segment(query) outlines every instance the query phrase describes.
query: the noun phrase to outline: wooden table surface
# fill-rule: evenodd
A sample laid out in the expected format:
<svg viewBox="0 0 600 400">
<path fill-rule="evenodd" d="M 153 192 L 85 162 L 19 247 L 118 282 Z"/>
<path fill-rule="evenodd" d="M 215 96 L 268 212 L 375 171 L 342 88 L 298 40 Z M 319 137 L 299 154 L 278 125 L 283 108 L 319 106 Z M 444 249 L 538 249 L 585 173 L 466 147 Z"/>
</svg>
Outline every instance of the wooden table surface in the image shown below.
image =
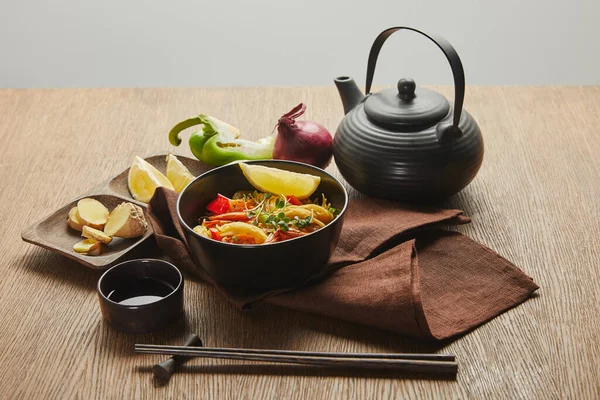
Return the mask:
<svg viewBox="0 0 600 400">
<path fill-rule="evenodd" d="M 166 134 L 175 122 L 200 112 L 214 115 L 241 128 L 245 136 L 253 139 L 270 133 L 278 117 L 301 101 L 308 103 L 307 118 L 319 121 L 333 132 L 343 115 L 335 88 L 22 90 L 0 90 L 0 277 L 0 398 L 366 398 L 576 398 L 600 398 L 600 87 L 470 87 L 466 95 L 466 108 L 480 124 L 487 149 L 482 169 L 473 183 L 446 205 L 463 209 L 474 222 L 459 229 L 517 264 L 541 286 L 538 295 L 452 343 L 437 344 L 424 343 L 368 327 L 268 306 L 247 313 L 235 310 L 208 285 L 188 279 L 185 289 L 186 320 L 162 333 L 149 335 L 125 335 L 108 328 L 101 317 L 94 287 L 100 274 L 61 256 L 21 241 L 21 229 L 128 166 L 133 157 L 167 150 L 190 156 L 189 149 L 171 147 Z M 220 346 L 358 352 L 441 351 L 455 353 L 461 366 L 456 380 L 434 380 L 347 373 L 316 368 L 252 364 L 215 360 L 193 360 L 165 386 L 154 386 L 150 367 L 163 357 L 132 353 L 134 342 L 180 344 L 191 331 L 199 334 L 207 345 Z M 160 256 L 150 243 L 133 256 Z M 439 91 L 450 97 L 453 88 L 440 86 Z"/>
</svg>

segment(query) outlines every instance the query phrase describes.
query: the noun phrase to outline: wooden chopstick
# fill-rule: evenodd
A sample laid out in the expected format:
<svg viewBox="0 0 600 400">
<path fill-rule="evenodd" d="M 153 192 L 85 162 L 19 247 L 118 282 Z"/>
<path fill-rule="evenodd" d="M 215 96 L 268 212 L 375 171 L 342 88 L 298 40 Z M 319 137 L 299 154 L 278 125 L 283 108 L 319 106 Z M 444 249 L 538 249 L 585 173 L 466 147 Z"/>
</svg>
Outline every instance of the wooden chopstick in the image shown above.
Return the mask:
<svg viewBox="0 0 600 400">
<path fill-rule="evenodd" d="M 391 369 L 411 372 L 456 374 L 458 367 L 453 355 L 419 354 L 388 354 L 356 353 L 328 353 L 274 350 L 250 349 L 192 348 L 184 346 L 171 346 L 140 344 L 136 344 L 134 348 L 135 352 L 142 353 L 174 355 L 193 357 L 243 360 L 315 365 L 321 366 L 378 369 Z"/>
<path fill-rule="evenodd" d="M 351 353 L 329 352 L 316 352 L 302 351 L 282 350 L 260 349 L 227 348 L 205 347 L 198 348 L 194 347 L 191 349 L 196 350 L 214 352 L 227 352 L 251 354 L 267 354 L 297 356 L 328 357 L 351 358 L 395 359 L 429 360 L 438 361 L 455 361 L 455 355 L 451 354 L 410 353 Z M 188 350 L 191 346 L 175 346 L 147 344 L 136 344 L 134 349 L 163 349 Z"/>
</svg>

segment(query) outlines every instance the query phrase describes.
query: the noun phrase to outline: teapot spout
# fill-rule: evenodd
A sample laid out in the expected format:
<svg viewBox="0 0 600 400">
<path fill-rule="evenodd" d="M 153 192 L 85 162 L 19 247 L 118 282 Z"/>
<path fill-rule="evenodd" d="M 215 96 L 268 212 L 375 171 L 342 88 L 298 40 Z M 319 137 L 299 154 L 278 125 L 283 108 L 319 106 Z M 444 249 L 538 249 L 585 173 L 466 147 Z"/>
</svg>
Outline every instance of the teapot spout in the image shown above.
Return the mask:
<svg viewBox="0 0 600 400">
<path fill-rule="evenodd" d="M 345 115 L 346 114 L 362 101 L 365 96 L 361 91 L 358 86 L 352 78 L 345 76 L 334 78 L 334 82 L 339 92 L 342 102 Z"/>
</svg>

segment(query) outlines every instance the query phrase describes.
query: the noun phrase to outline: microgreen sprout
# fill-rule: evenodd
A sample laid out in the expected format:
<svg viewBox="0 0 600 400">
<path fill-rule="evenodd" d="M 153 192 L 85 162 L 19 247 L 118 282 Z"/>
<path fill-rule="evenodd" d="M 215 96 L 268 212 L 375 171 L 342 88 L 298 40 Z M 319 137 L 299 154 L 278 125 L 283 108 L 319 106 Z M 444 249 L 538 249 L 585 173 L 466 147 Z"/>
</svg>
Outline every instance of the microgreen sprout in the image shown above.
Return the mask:
<svg viewBox="0 0 600 400">
<path fill-rule="evenodd" d="M 295 215 L 293 224 L 294 223 L 298 229 L 301 229 L 307 227 L 311 224 L 312 220 L 312 218 L 311 216 L 307 216 L 307 217 L 302 219 Z"/>
</svg>

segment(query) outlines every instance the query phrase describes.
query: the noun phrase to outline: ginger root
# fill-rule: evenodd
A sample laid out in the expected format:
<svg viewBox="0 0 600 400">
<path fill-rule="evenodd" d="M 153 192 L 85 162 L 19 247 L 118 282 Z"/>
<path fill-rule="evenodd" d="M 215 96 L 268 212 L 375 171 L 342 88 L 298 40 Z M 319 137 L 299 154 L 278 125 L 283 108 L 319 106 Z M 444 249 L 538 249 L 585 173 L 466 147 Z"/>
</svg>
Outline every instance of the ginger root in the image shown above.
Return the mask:
<svg viewBox="0 0 600 400">
<path fill-rule="evenodd" d="M 89 198 L 85 198 L 78 201 L 77 206 L 77 211 L 83 224 L 96 229 L 102 230 L 108 219 L 109 213 L 108 209 L 100 202 L 94 199 Z"/>
<path fill-rule="evenodd" d="M 82 237 L 88 238 L 77 243 L 72 247 L 75 252 L 87 255 L 99 255 L 102 250 L 102 243 L 112 243 L 113 237 L 132 238 L 143 236 L 147 229 L 148 225 L 145 219 L 143 210 L 138 206 L 128 202 L 121 203 L 110 213 L 104 205 L 95 199 L 89 198 L 79 200 L 76 207 L 71 208 L 67 220 L 68 227 L 82 232 Z"/>
<path fill-rule="evenodd" d="M 147 229 L 148 225 L 145 219 L 143 211 L 140 207 L 129 202 L 124 202 L 117 206 L 110 214 L 107 222 L 104 228 L 104 234 L 112 237 L 131 238 L 142 236 Z"/>
<path fill-rule="evenodd" d="M 93 239 L 100 242 L 109 244 L 112 240 L 112 237 L 111 237 L 107 235 L 103 232 L 99 230 L 92 228 L 88 226 L 83 226 L 82 232 L 82 236 L 86 238 Z"/>
<path fill-rule="evenodd" d="M 78 231 L 82 231 L 83 225 L 84 225 L 79 216 L 78 212 L 77 207 L 73 207 L 69 212 L 68 216 L 67 221 L 68 226 L 73 229 Z"/>
<path fill-rule="evenodd" d="M 101 251 L 101 242 L 98 241 L 92 238 L 89 238 L 77 243 L 72 247 L 75 252 L 87 255 L 99 255 Z"/>
</svg>

